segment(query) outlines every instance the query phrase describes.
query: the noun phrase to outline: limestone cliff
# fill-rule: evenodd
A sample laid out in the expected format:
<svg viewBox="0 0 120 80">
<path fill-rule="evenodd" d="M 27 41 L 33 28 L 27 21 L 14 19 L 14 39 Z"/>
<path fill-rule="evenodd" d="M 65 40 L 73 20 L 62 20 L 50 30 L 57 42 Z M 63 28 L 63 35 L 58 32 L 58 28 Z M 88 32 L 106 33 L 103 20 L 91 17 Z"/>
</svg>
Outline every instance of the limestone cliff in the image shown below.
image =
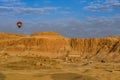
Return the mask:
<svg viewBox="0 0 120 80">
<path fill-rule="evenodd" d="M 50 56 L 54 57 L 70 55 L 80 55 L 80 58 L 83 59 L 96 59 L 105 58 L 107 57 L 109 59 L 119 60 L 120 58 L 120 37 L 116 37 L 98 38 L 66 38 L 57 33 L 53 32 L 43 32 L 41 33 L 37 33 L 30 35 L 32 36 L 27 36 L 18 34 L 6 33 L 0 33 L 0 54 L 7 53 L 11 55 L 20 55 L 18 56 L 27 55 L 34 56 L 34 55 L 38 56 L 39 55 L 46 56 Z"/>
</svg>

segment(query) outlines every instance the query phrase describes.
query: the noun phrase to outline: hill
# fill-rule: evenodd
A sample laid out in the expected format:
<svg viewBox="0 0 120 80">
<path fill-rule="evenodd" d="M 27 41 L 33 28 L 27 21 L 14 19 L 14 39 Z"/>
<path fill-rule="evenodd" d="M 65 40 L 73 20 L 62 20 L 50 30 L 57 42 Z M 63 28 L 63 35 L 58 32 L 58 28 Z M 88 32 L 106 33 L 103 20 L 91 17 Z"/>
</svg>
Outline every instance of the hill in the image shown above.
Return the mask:
<svg viewBox="0 0 120 80">
<path fill-rule="evenodd" d="M 19 34 L 7 33 L 2 33 L 1 31 L 0 36 L 0 53 L 1 55 L 6 53 L 10 55 L 27 56 L 44 56 L 57 58 L 58 57 L 66 57 L 79 56 L 81 60 L 84 59 L 92 60 L 96 60 L 115 61 L 119 61 L 120 59 L 120 37 L 115 37 L 97 38 L 68 38 L 64 37 L 57 33 L 53 32 L 44 32 L 31 34 L 30 36 L 23 35 Z"/>
</svg>

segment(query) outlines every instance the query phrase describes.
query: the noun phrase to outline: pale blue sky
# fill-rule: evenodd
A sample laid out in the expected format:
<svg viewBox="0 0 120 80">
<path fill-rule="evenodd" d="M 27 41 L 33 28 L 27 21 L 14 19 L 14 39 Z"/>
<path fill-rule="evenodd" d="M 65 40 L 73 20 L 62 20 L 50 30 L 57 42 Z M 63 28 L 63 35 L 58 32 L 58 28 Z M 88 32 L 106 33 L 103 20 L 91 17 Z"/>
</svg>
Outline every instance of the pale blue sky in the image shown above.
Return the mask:
<svg viewBox="0 0 120 80">
<path fill-rule="evenodd" d="M 54 31 L 59 33 L 65 36 L 72 37 L 105 37 L 111 35 L 120 35 L 120 0 L 0 0 L 0 23 L 1 21 L 0 27 L 0 31 L 3 32 L 23 33 L 24 34 L 31 34 L 35 32 L 48 31 Z M 18 21 L 22 21 L 23 23 L 23 27 L 20 29 L 17 28 L 16 23 Z"/>
</svg>

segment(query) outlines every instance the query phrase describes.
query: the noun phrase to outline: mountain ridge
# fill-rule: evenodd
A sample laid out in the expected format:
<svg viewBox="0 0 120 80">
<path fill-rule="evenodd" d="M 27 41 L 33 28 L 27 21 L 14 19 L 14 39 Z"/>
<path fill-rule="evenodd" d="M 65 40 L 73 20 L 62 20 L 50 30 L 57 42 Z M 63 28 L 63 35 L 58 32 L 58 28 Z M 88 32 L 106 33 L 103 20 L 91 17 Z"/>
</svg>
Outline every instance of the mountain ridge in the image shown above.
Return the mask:
<svg viewBox="0 0 120 80">
<path fill-rule="evenodd" d="M 97 60 L 101 59 L 110 60 L 110 59 L 112 60 L 119 61 L 120 59 L 120 37 L 115 37 L 97 38 L 68 38 L 64 37 L 57 33 L 53 32 L 44 32 L 40 33 L 35 33 L 29 36 L 18 34 L 19 35 L 13 34 L 6 34 L 4 33 L 5 36 L 8 35 L 8 37 L 4 37 L 2 32 L 2 37 L 0 32 L 0 54 L 2 54 L 6 53 L 10 55 L 28 56 L 40 56 L 55 57 L 59 57 L 63 56 L 66 57 L 70 55 L 79 55 L 81 59 L 93 59 Z"/>
</svg>

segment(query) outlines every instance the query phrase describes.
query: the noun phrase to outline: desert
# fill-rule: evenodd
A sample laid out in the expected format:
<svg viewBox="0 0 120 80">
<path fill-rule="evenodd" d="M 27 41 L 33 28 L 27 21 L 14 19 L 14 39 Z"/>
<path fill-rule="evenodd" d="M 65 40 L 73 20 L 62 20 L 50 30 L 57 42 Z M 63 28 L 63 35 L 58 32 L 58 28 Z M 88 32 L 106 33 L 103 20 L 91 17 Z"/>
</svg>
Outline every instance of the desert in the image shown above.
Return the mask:
<svg viewBox="0 0 120 80">
<path fill-rule="evenodd" d="M 0 35 L 0 80 L 119 80 L 120 78 L 120 37 L 118 36 L 109 37 L 101 38 L 71 38 L 65 37 L 55 32 L 42 32 L 34 33 L 30 35 L 17 34 L 11 33 L 7 33 L 1 32 Z"/>
</svg>

